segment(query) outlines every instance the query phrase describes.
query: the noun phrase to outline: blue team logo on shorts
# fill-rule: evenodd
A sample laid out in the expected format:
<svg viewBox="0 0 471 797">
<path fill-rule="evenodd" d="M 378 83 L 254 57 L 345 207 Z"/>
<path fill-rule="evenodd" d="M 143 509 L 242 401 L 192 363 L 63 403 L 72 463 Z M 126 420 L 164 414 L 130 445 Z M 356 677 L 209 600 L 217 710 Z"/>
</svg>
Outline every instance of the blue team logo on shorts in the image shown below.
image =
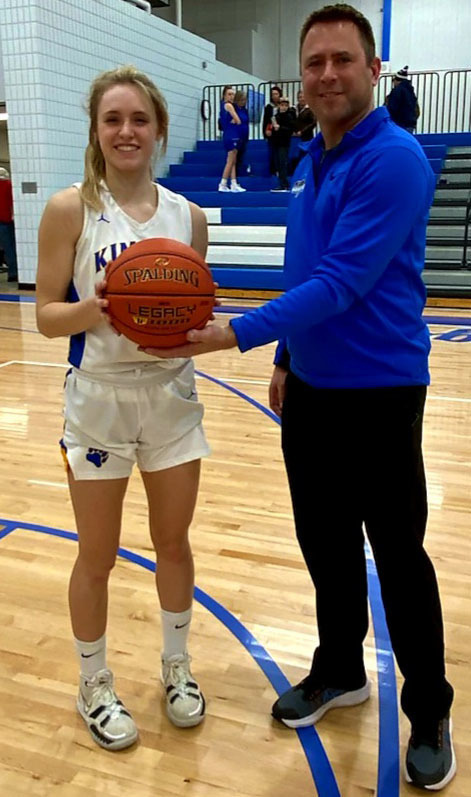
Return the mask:
<svg viewBox="0 0 471 797">
<path fill-rule="evenodd" d="M 109 456 L 109 452 L 102 450 L 91 448 L 89 448 L 86 456 L 86 460 L 94 464 L 98 469 L 108 460 Z"/>
</svg>

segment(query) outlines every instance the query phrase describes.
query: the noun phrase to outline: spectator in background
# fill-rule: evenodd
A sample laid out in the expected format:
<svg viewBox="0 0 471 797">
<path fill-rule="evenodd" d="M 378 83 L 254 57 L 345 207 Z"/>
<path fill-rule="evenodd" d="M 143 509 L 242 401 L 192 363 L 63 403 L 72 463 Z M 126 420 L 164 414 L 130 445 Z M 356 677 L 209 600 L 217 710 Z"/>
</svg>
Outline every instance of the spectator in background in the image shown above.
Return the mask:
<svg viewBox="0 0 471 797">
<path fill-rule="evenodd" d="M 408 76 L 408 68 L 407 64 L 403 69 L 399 70 L 393 77 L 393 88 L 386 99 L 385 103 L 392 119 L 396 124 L 413 134 L 415 132 L 417 120 L 420 114 L 420 110 L 413 86 Z"/>
<path fill-rule="evenodd" d="M 279 179 L 279 185 L 271 191 L 289 191 L 288 170 L 288 157 L 291 139 L 293 133 L 296 120 L 294 108 L 290 108 L 289 101 L 285 96 L 280 99 L 280 105 L 273 118 L 272 123 L 272 135 L 271 137 L 276 169 Z"/>
<path fill-rule="evenodd" d="M 17 268 L 16 246 L 13 216 L 13 204 L 12 185 L 8 171 L 4 167 L 0 167 L 0 247 L 3 251 L 3 256 L 8 268 L 8 282 L 16 281 L 18 277 Z"/>
<path fill-rule="evenodd" d="M 303 90 L 300 90 L 297 95 L 296 116 L 296 121 L 293 135 L 299 137 L 301 141 L 308 141 L 312 139 L 314 131 L 317 121 L 315 116 L 305 101 Z"/>
<path fill-rule="evenodd" d="M 234 107 L 235 91 L 232 86 L 225 86 L 220 104 L 219 126 L 223 133 L 223 143 L 224 149 L 227 154 L 226 162 L 218 188 L 222 192 L 243 192 L 247 189 L 242 188 L 237 182 L 236 171 L 236 165 L 239 148 L 241 144 L 241 136 L 242 122 Z M 228 186 L 228 179 L 231 178 L 231 187 Z"/>
<path fill-rule="evenodd" d="M 265 107 L 262 124 L 263 134 L 264 138 L 267 140 L 269 149 L 270 175 L 276 174 L 275 156 L 272 144 L 272 121 L 274 116 L 280 105 L 280 99 L 282 94 L 281 90 L 277 85 L 271 88 L 270 101 Z"/>
<path fill-rule="evenodd" d="M 241 165 L 244 159 L 249 135 L 249 115 L 247 107 L 247 93 L 242 90 L 238 90 L 235 95 L 234 100 L 234 105 L 236 112 L 240 119 L 241 124 L 237 131 L 239 138 L 239 142 L 236 167 L 240 172 Z"/>
<path fill-rule="evenodd" d="M 305 101 L 303 90 L 301 89 L 297 94 L 296 117 L 295 125 L 289 153 L 289 168 L 288 173 L 293 174 L 296 167 L 305 153 L 305 149 L 299 146 L 300 142 L 309 142 L 313 137 L 314 131 L 317 121 L 315 116 Z"/>
</svg>

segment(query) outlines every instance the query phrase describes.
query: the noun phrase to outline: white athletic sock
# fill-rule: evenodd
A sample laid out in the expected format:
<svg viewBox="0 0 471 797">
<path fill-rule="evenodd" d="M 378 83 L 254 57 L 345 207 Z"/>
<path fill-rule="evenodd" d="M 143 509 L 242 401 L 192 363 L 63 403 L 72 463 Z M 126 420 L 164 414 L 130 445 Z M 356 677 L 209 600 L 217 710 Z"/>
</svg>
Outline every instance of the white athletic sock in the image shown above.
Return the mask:
<svg viewBox="0 0 471 797">
<path fill-rule="evenodd" d="M 161 609 L 163 641 L 163 657 L 167 658 L 171 656 L 186 653 L 187 642 L 189 633 L 192 613 L 192 606 L 188 610 L 181 612 L 171 612 Z"/>
<path fill-rule="evenodd" d="M 92 642 L 87 642 L 79 640 L 75 638 L 75 645 L 80 667 L 81 674 L 86 676 L 91 677 L 98 671 L 106 668 L 106 633 L 99 639 Z"/>
<path fill-rule="evenodd" d="M 227 178 L 221 178 L 220 183 L 220 185 L 227 186 Z"/>
</svg>

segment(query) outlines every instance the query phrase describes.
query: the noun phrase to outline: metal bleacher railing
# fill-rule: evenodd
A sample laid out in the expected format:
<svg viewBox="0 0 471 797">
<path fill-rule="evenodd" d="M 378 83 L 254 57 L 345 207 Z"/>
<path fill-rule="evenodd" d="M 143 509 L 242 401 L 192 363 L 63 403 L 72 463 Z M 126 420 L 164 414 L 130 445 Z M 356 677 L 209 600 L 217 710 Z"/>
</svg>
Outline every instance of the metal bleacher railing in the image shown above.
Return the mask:
<svg viewBox="0 0 471 797">
<path fill-rule="evenodd" d="M 455 70 L 418 71 L 409 73 L 416 93 L 421 113 L 417 125 L 417 133 L 436 133 L 467 132 L 471 131 L 471 69 Z M 283 95 L 287 96 L 292 104 L 296 104 L 297 93 L 301 87 L 301 80 L 269 81 L 255 85 L 251 83 L 233 83 L 233 87 L 247 92 L 250 126 L 250 139 L 263 139 L 261 124 L 264 106 L 270 101 L 270 91 L 272 86 L 276 85 L 280 87 Z M 204 140 L 217 140 L 220 136 L 218 128 L 218 118 L 223 85 L 204 86 L 201 107 Z M 377 105 L 382 105 L 392 88 L 393 74 L 383 72 L 375 89 L 375 101 Z"/>
<path fill-rule="evenodd" d="M 409 73 L 414 87 L 420 109 L 416 132 L 428 152 L 428 156 L 437 159 L 430 162 L 437 174 L 437 188 L 427 233 L 427 244 L 425 268 L 429 292 L 456 291 L 465 295 L 471 295 L 471 147 L 464 137 L 449 136 L 449 143 L 442 137 L 438 142 L 427 138 L 428 134 L 471 133 L 471 69 L 422 71 Z M 262 121 L 264 108 L 269 101 L 271 88 L 276 84 L 294 107 L 301 84 L 299 80 L 269 81 L 256 85 L 252 83 L 233 84 L 234 89 L 246 91 L 250 123 L 250 138 L 258 148 L 263 138 Z M 206 142 L 216 143 L 222 137 L 217 125 L 223 86 L 205 86 L 201 108 L 203 120 L 203 137 Z M 392 88 L 393 73 L 382 73 L 374 92 L 376 106 L 382 106 Z M 246 188 L 256 192 L 255 177 L 252 175 L 252 185 L 245 184 Z M 432 149 L 442 150 L 439 154 L 430 155 Z M 251 195 L 245 195 L 246 200 L 251 199 Z M 255 204 L 247 201 L 243 205 Z"/>
</svg>

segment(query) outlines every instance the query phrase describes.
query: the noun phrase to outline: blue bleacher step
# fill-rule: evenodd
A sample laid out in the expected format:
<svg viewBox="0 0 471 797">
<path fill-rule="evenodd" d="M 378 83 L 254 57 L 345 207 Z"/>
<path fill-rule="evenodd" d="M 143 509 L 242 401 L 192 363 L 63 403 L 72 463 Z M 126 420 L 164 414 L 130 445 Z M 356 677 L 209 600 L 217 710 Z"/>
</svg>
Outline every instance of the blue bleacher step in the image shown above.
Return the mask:
<svg viewBox="0 0 471 797">
<path fill-rule="evenodd" d="M 217 140 L 205 141 L 201 140 L 197 141 L 196 146 L 197 150 L 207 150 L 224 151 L 222 139 Z M 247 144 L 247 150 L 264 151 L 268 148 L 267 141 L 264 139 L 256 140 L 258 139 L 250 139 Z"/>
<path fill-rule="evenodd" d="M 248 191 L 244 193 L 238 193 L 211 191 L 191 191 L 183 190 L 179 192 L 189 200 L 204 208 L 217 207 L 225 208 L 226 207 L 240 208 L 255 207 L 264 208 L 279 207 L 286 208 L 289 201 L 290 192 L 284 193 L 276 193 L 257 191 Z"/>
<path fill-rule="evenodd" d="M 226 154 L 223 150 L 213 151 L 209 150 L 185 151 L 183 157 L 183 164 L 214 164 L 216 163 L 220 166 L 221 170 L 226 162 Z M 246 151 L 243 162 L 265 166 L 269 166 L 269 157 L 268 148 L 267 150 L 254 152 Z"/>
<path fill-rule="evenodd" d="M 225 164 L 225 160 L 218 161 L 212 158 L 212 162 L 204 163 L 187 163 L 170 165 L 170 177 L 208 177 L 213 176 L 220 177 Z M 268 161 L 262 164 L 258 163 L 250 164 L 251 176 L 269 178 L 270 174 Z M 237 173 L 240 175 L 247 175 L 247 164 L 243 163 L 237 166 Z"/>
<path fill-rule="evenodd" d="M 268 269 L 258 268 L 237 268 L 211 265 L 211 271 L 214 279 L 218 284 L 220 288 L 245 289 L 284 290 L 285 287 L 284 282 L 283 269 L 279 268 L 272 268 Z"/>
<path fill-rule="evenodd" d="M 226 225 L 280 225 L 285 226 L 287 218 L 287 207 L 227 207 L 222 209 L 221 214 L 221 224 Z"/>
<path fill-rule="evenodd" d="M 171 190 L 176 192 L 189 191 L 205 192 L 210 191 L 217 191 L 220 179 L 219 177 L 168 177 L 159 179 L 159 183 Z M 268 191 L 273 187 L 275 187 L 277 182 L 275 178 L 267 177 L 243 177 L 238 180 L 241 186 L 252 192 Z"/>
</svg>

